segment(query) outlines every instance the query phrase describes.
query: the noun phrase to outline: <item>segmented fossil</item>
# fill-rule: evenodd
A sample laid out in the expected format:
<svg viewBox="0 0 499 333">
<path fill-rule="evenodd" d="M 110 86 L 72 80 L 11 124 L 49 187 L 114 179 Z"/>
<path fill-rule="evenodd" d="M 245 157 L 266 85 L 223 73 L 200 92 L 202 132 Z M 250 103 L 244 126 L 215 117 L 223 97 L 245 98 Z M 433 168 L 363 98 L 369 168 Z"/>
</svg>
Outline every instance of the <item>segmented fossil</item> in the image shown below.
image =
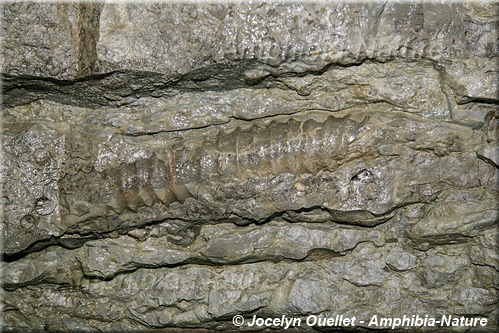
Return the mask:
<svg viewBox="0 0 499 333">
<path fill-rule="evenodd" d="M 152 157 L 127 164 L 123 164 L 105 170 L 93 180 L 106 183 L 100 188 L 107 188 L 108 194 L 96 193 L 94 198 L 99 197 L 100 202 L 104 202 L 117 213 L 128 211 L 137 211 L 140 207 L 151 206 L 157 203 L 168 205 L 174 202 L 181 202 L 190 197 L 197 197 L 197 188 L 201 185 L 235 183 L 243 183 L 250 178 L 276 176 L 285 173 L 295 174 L 308 173 L 316 173 L 321 170 L 332 171 L 345 160 L 357 158 L 362 151 L 349 151 L 349 144 L 353 141 L 363 122 L 355 121 L 347 117 L 341 118 L 326 116 L 320 120 L 314 119 L 287 118 L 286 120 L 275 120 L 262 124 L 255 124 L 237 127 L 231 130 L 221 130 L 215 135 L 208 138 L 200 137 L 185 139 L 154 153 Z M 65 200 L 69 213 L 73 214 L 71 205 Z"/>
<path fill-rule="evenodd" d="M 47 137 L 41 136 L 32 145 L 31 134 L 46 133 L 47 129 L 34 127 L 16 136 L 9 148 L 10 155 L 23 157 L 9 160 L 22 167 L 13 181 L 20 191 L 7 198 L 6 221 L 30 235 L 23 244 L 13 244 L 11 249 L 18 249 L 52 235 L 123 231 L 163 221 L 179 220 L 190 226 L 230 222 L 240 225 L 263 223 L 279 218 L 292 222 L 332 222 L 371 227 L 389 220 L 402 207 L 416 203 L 431 202 L 449 184 L 466 188 L 475 186 L 473 177 L 464 179 L 462 175 L 478 169 L 476 154 L 463 155 L 464 162 L 456 162 L 455 154 L 462 150 L 461 143 L 476 140 L 473 129 L 443 121 L 423 120 L 416 116 L 397 113 L 387 115 L 376 112 L 355 112 L 343 117 L 330 113 L 308 112 L 303 116 L 277 116 L 272 118 L 248 121 L 237 120 L 230 124 L 180 132 L 182 137 L 163 136 L 113 137 L 86 136 L 81 133 L 60 133 L 54 130 Z M 430 184 L 425 181 L 434 170 L 447 170 L 432 176 L 437 180 Z"/>
</svg>

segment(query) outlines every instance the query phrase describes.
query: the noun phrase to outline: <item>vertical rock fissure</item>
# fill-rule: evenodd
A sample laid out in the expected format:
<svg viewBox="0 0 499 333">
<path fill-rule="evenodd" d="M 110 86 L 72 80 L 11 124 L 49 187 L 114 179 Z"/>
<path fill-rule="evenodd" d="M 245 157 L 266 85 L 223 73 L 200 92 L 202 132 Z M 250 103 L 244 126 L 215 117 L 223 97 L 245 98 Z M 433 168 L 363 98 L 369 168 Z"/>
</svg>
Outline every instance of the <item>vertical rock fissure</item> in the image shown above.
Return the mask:
<svg viewBox="0 0 499 333">
<path fill-rule="evenodd" d="M 97 2 L 80 2 L 78 5 L 78 25 L 77 29 L 78 39 L 78 77 L 84 77 L 92 74 L 97 58 L 97 44 L 99 37 L 99 25 L 100 17 L 104 4 Z"/>
</svg>

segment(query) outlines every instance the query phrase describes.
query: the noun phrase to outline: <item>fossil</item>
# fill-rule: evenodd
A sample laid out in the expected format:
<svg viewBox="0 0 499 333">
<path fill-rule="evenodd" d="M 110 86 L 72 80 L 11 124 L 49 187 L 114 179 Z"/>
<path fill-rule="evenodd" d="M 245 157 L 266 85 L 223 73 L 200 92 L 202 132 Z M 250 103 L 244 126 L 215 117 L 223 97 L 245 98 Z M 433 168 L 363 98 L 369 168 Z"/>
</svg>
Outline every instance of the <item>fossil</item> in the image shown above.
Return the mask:
<svg viewBox="0 0 499 333">
<path fill-rule="evenodd" d="M 199 185 L 222 184 L 232 182 L 244 183 L 253 178 L 259 178 L 284 174 L 316 173 L 322 170 L 332 171 L 345 160 L 357 158 L 362 152 L 349 152 L 348 146 L 355 138 L 357 132 L 363 125 L 362 121 L 358 122 L 346 117 L 322 116 L 322 119 L 306 118 L 302 120 L 298 117 L 270 121 L 265 124 L 253 124 L 240 126 L 230 130 L 221 130 L 211 138 L 199 137 L 187 138 L 157 151 L 149 158 L 108 168 L 101 172 L 79 170 L 85 179 L 79 180 L 92 184 L 105 191 L 91 196 L 93 204 L 104 203 L 101 213 L 107 214 L 111 210 L 119 214 L 126 211 L 137 212 L 140 207 L 150 207 L 158 203 L 166 206 L 176 202 L 184 202 L 188 197 L 197 198 Z M 78 193 L 66 193 L 64 184 L 60 185 L 61 204 L 69 215 L 84 215 L 85 211 L 78 212 L 78 206 L 82 206 L 82 199 L 77 197 Z M 74 183 L 74 178 L 65 177 L 60 181 Z M 92 185 L 87 189 L 92 192 Z"/>
<path fill-rule="evenodd" d="M 145 135 L 126 139 L 118 135 L 110 139 L 79 134 L 54 132 L 52 139 L 42 137 L 35 145 L 13 145 L 26 150 L 21 159 L 27 181 L 19 185 L 18 205 L 8 205 L 7 222 L 18 225 L 22 216 L 21 230 L 32 237 L 18 248 L 53 235 L 87 234 L 131 229 L 168 220 L 181 219 L 188 226 L 227 222 L 242 225 L 267 222 L 277 217 L 292 222 L 332 222 L 369 227 L 380 224 L 395 216 L 399 208 L 415 203 L 432 201 L 448 182 L 452 182 L 477 162 L 475 154 L 469 155 L 466 163 L 456 164 L 454 154 L 463 140 L 473 140 L 473 129 L 445 122 L 423 121 L 413 116 L 394 113 L 388 117 L 375 112 L 358 112 L 347 116 L 317 111 L 302 115 L 282 116 L 250 121 L 237 120 L 229 124 L 173 133 L 165 137 Z M 453 164 L 453 169 L 438 175 L 439 181 L 427 186 L 424 180 L 430 170 Z M 428 132 L 445 133 L 436 140 L 428 140 Z M 17 137 L 17 141 L 36 132 L 36 127 Z M 46 228 L 52 228 L 50 233 L 40 234 Z M 9 197 L 7 202 L 16 202 L 15 196 Z M 394 177 L 390 174 L 404 174 L 404 177 Z"/>
<path fill-rule="evenodd" d="M 71 172 L 59 180 L 60 216 L 68 227 L 87 223 L 89 232 L 95 223 L 109 224 L 108 231 L 123 225 L 133 226 L 134 214 L 141 214 L 141 224 L 182 216 L 191 221 L 206 223 L 223 220 L 241 224 L 264 221 L 278 214 L 294 211 L 300 214 L 283 215 L 283 218 L 299 221 L 302 215 L 306 219 L 309 210 L 318 208 L 324 211 L 312 219 L 367 226 L 377 225 L 393 217 L 397 209 L 405 205 L 434 199 L 440 188 L 438 184 L 428 190 L 424 196 L 415 195 L 421 168 L 413 176 L 398 180 L 381 176 L 402 168 L 414 168 L 413 161 L 401 164 L 396 151 L 385 153 L 387 145 L 406 142 L 411 152 L 427 151 L 432 157 L 433 163 L 446 163 L 455 147 L 453 137 L 470 134 L 458 128 L 437 144 L 425 140 L 428 130 L 436 129 L 447 125 L 427 122 L 417 124 L 410 116 L 403 115 L 397 116 L 384 126 L 372 126 L 371 122 L 380 122 L 376 114 L 362 114 L 341 117 L 326 113 L 310 113 L 305 116 L 295 116 L 255 121 L 240 122 L 235 126 L 213 132 L 197 132 L 155 147 L 150 154 L 129 163 L 112 164 L 102 169 L 87 166 L 96 158 L 82 148 L 91 144 L 82 142 L 77 157 L 64 164 Z M 396 188 L 403 189 L 396 200 L 388 195 Z M 376 210 L 367 209 L 369 202 L 376 202 Z M 74 166 L 74 162 L 85 163 L 84 167 Z M 52 206 L 39 210 L 46 214 Z M 443 179 L 454 176 L 450 173 L 442 175 Z M 366 158 L 374 161 L 365 164 Z"/>
</svg>

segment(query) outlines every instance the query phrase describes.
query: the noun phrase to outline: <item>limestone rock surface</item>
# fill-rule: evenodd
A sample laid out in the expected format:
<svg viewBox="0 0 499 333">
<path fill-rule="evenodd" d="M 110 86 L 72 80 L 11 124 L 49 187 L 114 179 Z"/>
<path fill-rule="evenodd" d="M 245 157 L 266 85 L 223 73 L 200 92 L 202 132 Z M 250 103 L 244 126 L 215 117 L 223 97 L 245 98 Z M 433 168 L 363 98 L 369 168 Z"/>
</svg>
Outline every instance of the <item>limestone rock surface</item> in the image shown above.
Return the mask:
<svg viewBox="0 0 499 333">
<path fill-rule="evenodd" d="M 499 75 L 498 3 L 491 2 L 308 2 L 194 3 L 154 2 L 2 3 L 2 168 L 2 327 L 6 332 L 237 331 L 262 331 L 283 328 L 248 326 L 253 318 L 298 318 L 302 323 L 289 331 L 327 331 L 341 328 L 307 324 L 306 319 L 342 316 L 359 320 L 351 331 L 365 332 L 390 326 L 370 323 L 373 317 L 396 318 L 415 316 L 487 319 L 487 326 L 472 326 L 470 331 L 495 331 L 498 327 L 499 247 L 497 233 L 499 201 L 498 165 Z M 402 326 L 395 330 L 428 332 L 440 328 Z M 464 332 L 469 327 L 442 324 L 445 331 Z M 241 314 L 246 322 L 239 328 L 231 318 Z"/>
</svg>

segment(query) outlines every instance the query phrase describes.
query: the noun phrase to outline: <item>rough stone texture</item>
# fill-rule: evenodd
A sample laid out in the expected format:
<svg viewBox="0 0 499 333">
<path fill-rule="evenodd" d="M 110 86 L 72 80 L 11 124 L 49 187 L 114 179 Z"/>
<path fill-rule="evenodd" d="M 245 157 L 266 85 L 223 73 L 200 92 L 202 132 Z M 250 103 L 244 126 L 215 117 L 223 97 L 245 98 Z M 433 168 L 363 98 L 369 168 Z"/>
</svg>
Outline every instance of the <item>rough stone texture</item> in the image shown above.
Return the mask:
<svg viewBox="0 0 499 333">
<path fill-rule="evenodd" d="M 34 331 L 255 330 L 246 325 L 238 329 L 232 322 L 233 315 L 267 317 L 354 316 L 366 322 L 355 327 L 357 331 L 379 328 L 367 325 L 371 317 L 440 316 L 488 318 L 488 326 L 471 329 L 494 331 L 498 328 L 499 249 L 497 227 L 499 201 L 497 133 L 498 119 L 498 6 L 492 2 L 385 2 L 244 4 L 228 3 L 2 3 L 3 56 L 0 65 L 3 77 L 2 142 L 3 327 L 7 331 Z M 322 331 L 328 328 L 303 325 L 290 331 Z M 400 327 L 400 331 L 429 331 L 432 327 Z M 444 327 L 449 331 L 463 332 L 466 327 Z"/>
</svg>

